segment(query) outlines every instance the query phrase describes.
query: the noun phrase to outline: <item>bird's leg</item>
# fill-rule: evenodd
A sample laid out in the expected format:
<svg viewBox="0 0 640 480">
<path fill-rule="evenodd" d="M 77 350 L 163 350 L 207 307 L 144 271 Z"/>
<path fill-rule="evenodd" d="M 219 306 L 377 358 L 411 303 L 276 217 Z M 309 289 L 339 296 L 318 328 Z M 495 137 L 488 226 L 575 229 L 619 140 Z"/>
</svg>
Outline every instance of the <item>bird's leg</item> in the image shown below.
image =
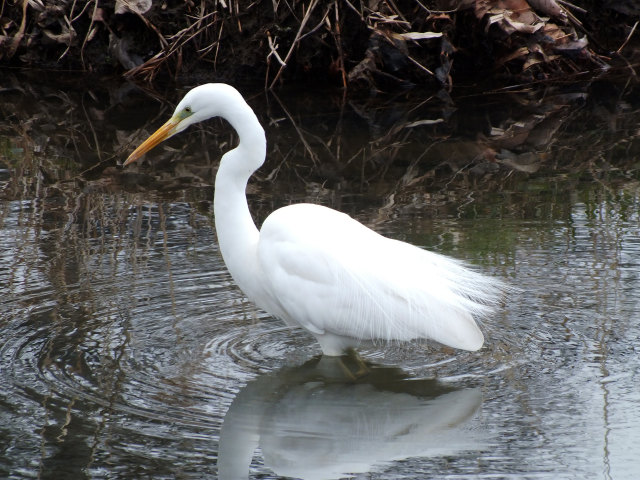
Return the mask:
<svg viewBox="0 0 640 480">
<path fill-rule="evenodd" d="M 369 369 L 367 365 L 355 349 L 349 348 L 345 353 L 345 355 L 341 356 L 339 362 L 345 374 L 354 381 L 369 375 Z"/>
<path fill-rule="evenodd" d="M 355 350 L 350 349 L 340 356 L 335 356 L 323 355 L 316 367 L 322 374 L 325 379 L 332 381 L 344 382 L 346 380 L 352 382 L 356 381 L 366 376 L 370 373 L 368 366 Z"/>
</svg>

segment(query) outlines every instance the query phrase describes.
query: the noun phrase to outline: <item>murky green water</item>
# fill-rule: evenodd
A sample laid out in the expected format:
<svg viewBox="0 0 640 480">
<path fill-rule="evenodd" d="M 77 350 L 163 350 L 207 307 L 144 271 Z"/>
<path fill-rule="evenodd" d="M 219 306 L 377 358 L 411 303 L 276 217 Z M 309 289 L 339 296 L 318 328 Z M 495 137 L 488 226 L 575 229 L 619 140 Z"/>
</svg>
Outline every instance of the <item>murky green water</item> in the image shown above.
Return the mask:
<svg viewBox="0 0 640 480">
<path fill-rule="evenodd" d="M 492 97 L 476 109 L 457 99 L 458 112 L 438 99 L 411 98 L 344 103 L 325 94 L 251 97 L 270 138 L 269 160 L 250 188 L 251 205 L 258 221 L 278 206 L 304 200 L 327 204 L 350 214 L 387 235 L 463 259 L 519 288 L 485 327 L 487 345 L 477 353 L 458 352 L 432 344 L 393 345 L 361 351 L 371 372 L 354 381 L 357 361 L 321 359 L 314 338 L 256 310 L 234 286 L 218 252 L 211 213 L 212 182 L 219 155 L 234 139 L 219 121 L 168 143 L 145 163 L 122 172 L 116 166 L 142 137 L 165 119 L 172 107 L 125 86 L 51 87 L 6 77 L 0 106 L 0 476 L 8 478 L 216 478 L 343 478 L 576 478 L 633 479 L 640 468 L 640 214 L 637 125 L 640 115 L 622 91 L 613 106 L 584 89 L 543 100 L 529 95 Z"/>
</svg>

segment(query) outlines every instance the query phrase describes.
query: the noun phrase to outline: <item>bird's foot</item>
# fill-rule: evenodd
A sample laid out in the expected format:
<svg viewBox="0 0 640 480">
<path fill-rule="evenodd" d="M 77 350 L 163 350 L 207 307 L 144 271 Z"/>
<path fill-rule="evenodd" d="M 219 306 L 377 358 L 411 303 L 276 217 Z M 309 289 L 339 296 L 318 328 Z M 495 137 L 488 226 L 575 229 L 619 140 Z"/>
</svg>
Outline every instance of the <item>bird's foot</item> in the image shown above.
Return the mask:
<svg viewBox="0 0 640 480">
<path fill-rule="evenodd" d="M 355 350 L 350 349 L 340 356 L 331 356 L 325 355 L 321 357 L 317 367 L 322 372 L 323 378 L 341 382 L 347 381 L 350 382 L 355 382 L 369 375 L 370 370 L 367 364 L 358 354 Z"/>
<path fill-rule="evenodd" d="M 346 377 L 354 381 L 356 381 L 366 376 L 370 373 L 369 368 L 364 360 L 363 360 L 355 349 L 351 348 L 344 353 L 346 354 L 338 358 L 339 364 Z"/>
</svg>

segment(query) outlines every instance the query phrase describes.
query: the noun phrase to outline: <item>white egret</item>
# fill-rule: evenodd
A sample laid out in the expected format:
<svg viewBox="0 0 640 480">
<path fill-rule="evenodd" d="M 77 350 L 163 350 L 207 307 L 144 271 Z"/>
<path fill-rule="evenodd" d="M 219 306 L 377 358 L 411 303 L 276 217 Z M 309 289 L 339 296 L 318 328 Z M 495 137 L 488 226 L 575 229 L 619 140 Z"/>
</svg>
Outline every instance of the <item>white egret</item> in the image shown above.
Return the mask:
<svg viewBox="0 0 640 480">
<path fill-rule="evenodd" d="M 257 306 L 292 326 L 300 326 L 315 336 L 325 355 L 340 355 L 364 341 L 406 341 L 416 339 L 431 339 L 454 348 L 475 351 L 483 345 L 484 337 L 475 320 L 489 315 L 498 303 L 502 288 L 501 282 L 473 271 L 460 262 L 406 243 L 384 237 L 345 214 L 323 206 L 305 203 L 286 206 L 271 213 L 258 231 L 248 208 L 245 189 L 249 178 L 264 163 L 266 152 L 265 133 L 255 114 L 236 89 L 226 84 L 204 84 L 189 91 L 177 106 L 172 117 L 130 155 L 124 165 L 130 164 L 164 140 L 194 124 L 213 117 L 223 117 L 239 134 L 239 146 L 223 154 L 215 180 L 214 211 L 216 231 L 222 256 L 235 282 Z"/>
</svg>

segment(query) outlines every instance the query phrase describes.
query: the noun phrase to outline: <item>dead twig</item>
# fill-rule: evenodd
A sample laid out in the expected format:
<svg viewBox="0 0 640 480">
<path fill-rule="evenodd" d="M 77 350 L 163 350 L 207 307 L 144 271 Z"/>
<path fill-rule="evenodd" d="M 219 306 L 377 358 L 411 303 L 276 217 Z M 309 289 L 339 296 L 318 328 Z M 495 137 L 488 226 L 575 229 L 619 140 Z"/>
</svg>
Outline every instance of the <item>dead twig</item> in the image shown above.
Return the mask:
<svg viewBox="0 0 640 480">
<path fill-rule="evenodd" d="M 125 73 L 125 77 L 133 77 L 143 75 L 147 81 L 151 81 L 157 73 L 158 68 L 166 62 L 174 54 L 178 55 L 178 72 L 181 62 L 181 50 L 184 45 L 195 38 L 202 32 L 217 22 L 216 18 L 206 24 L 202 25 L 203 20 L 215 15 L 215 11 L 201 17 L 194 23 L 174 34 L 166 40 L 162 37 L 166 47 L 141 65 L 132 69 Z M 195 27 L 195 31 L 191 32 L 192 31 Z"/>
<path fill-rule="evenodd" d="M 347 87 L 347 77 L 344 64 L 344 53 L 342 48 L 341 31 L 339 12 L 337 1 L 333 4 L 335 15 L 335 29 L 334 42 L 335 40 L 338 56 L 338 68 L 341 74 L 342 81 L 343 87 L 346 91 Z"/>
<path fill-rule="evenodd" d="M 432 76 L 436 76 L 435 75 L 433 72 L 413 58 L 411 56 L 407 55 L 407 59 L 411 61 L 412 63 L 425 72 Z"/>
<path fill-rule="evenodd" d="M 27 12 L 28 0 L 23 0 L 22 9 L 22 17 L 20 26 L 16 35 L 12 39 L 7 51 L 7 58 L 12 58 L 16 52 L 23 38 L 26 27 L 26 20 Z"/>
<path fill-rule="evenodd" d="M 320 161 L 317 155 L 313 149 L 306 140 L 305 136 L 294 120 L 292 116 L 288 110 L 278 96 L 272 90 L 271 94 L 276 100 L 291 123 L 299 137 L 305 149 L 309 154 L 315 167 L 316 166 L 320 165 Z"/>
<path fill-rule="evenodd" d="M 360 17 L 360 20 L 364 22 L 365 20 L 363 12 L 357 9 L 356 8 L 349 0 L 343 0 L 346 5 L 352 10 Z"/>
<path fill-rule="evenodd" d="M 266 91 L 268 88 L 268 81 L 272 56 L 276 57 L 281 66 L 286 66 L 285 62 L 282 59 L 277 51 L 277 47 L 278 47 L 277 43 L 273 40 L 269 31 L 266 31 L 270 52 L 267 56 L 266 61 L 267 66 L 265 75 L 264 88 Z"/>
<path fill-rule="evenodd" d="M 277 45 L 273 40 L 270 34 L 271 33 L 267 31 L 267 37 L 270 50 L 270 52 L 267 57 L 267 61 L 272 56 L 273 56 L 277 59 L 281 66 L 285 67 L 286 65 L 285 61 L 282 59 L 277 51 Z"/>
<path fill-rule="evenodd" d="M 318 4 L 318 0 L 312 0 L 311 4 L 308 7 L 302 20 L 298 31 L 284 60 L 284 65 L 281 66 L 276 75 L 269 86 L 269 90 L 272 90 L 276 83 L 279 79 L 287 63 L 298 43 L 303 31 L 304 27 L 308 21 L 313 11 Z"/>
<path fill-rule="evenodd" d="M 617 54 L 621 54 L 621 52 L 626 45 L 627 45 L 634 33 L 638 25 L 639 21 L 636 21 L 626 39 L 616 52 Z"/>
<path fill-rule="evenodd" d="M 558 3 L 568 8 L 574 9 L 575 10 L 583 14 L 587 14 L 588 12 L 587 10 L 571 3 L 565 0 L 556 0 L 557 2 Z"/>
<path fill-rule="evenodd" d="M 93 30 L 96 16 L 98 8 L 98 0 L 93 1 L 94 7 L 91 14 L 91 18 L 89 27 L 83 41 L 80 53 L 82 66 L 86 71 L 86 66 L 84 56 L 84 52 L 86 45 L 91 39 L 95 33 Z M 73 19 L 69 23 L 69 28 L 73 28 L 71 26 Z M 67 52 L 71 45 L 71 41 L 67 48 Z M 80 15 L 85 11 L 84 7 L 83 10 Z"/>
</svg>

